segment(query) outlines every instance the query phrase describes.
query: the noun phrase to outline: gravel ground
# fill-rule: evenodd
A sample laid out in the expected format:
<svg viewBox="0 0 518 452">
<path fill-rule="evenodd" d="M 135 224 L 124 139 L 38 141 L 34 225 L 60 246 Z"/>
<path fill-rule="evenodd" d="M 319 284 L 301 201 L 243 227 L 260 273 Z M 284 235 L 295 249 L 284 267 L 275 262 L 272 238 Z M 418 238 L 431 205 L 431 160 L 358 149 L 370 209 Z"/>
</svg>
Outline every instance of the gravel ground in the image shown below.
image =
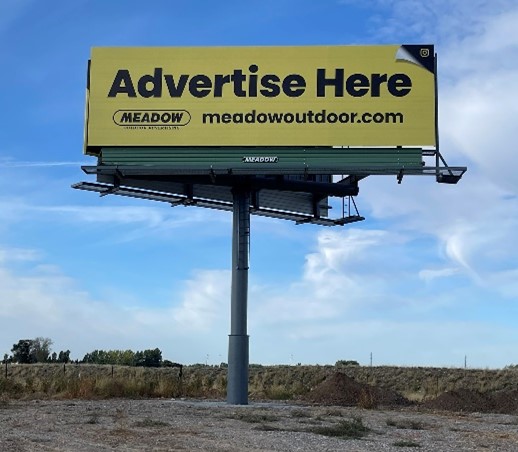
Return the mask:
<svg viewBox="0 0 518 452">
<path fill-rule="evenodd" d="M 437 451 L 518 451 L 518 416 L 498 414 L 466 414 L 424 411 L 414 408 L 365 410 L 357 408 L 311 406 L 273 402 L 253 403 L 247 406 L 231 406 L 221 402 L 186 400 L 60 400 L 0 401 L 0 451 L 7 451 L 190 451 L 251 451 L 393 451 L 410 450 Z M 357 439 L 331 437 L 312 432 L 316 428 L 325 426 L 333 428 L 343 423 L 359 423 L 369 429 L 364 437 Z"/>
</svg>

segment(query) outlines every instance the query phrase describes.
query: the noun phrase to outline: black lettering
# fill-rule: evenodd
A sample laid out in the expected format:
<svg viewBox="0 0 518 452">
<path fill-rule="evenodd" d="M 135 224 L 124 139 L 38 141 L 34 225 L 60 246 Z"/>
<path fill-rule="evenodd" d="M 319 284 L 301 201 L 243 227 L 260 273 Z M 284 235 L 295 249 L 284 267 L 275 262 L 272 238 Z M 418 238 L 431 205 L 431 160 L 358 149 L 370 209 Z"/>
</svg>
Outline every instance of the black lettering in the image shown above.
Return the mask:
<svg viewBox="0 0 518 452">
<path fill-rule="evenodd" d="M 110 90 L 107 97 L 115 97 L 119 94 L 126 94 L 130 97 L 136 97 L 135 89 L 128 69 L 119 69 L 115 77 Z"/>
<path fill-rule="evenodd" d="M 409 76 L 405 74 L 399 73 L 391 76 L 388 80 L 387 84 L 388 90 L 393 96 L 397 97 L 401 97 L 405 96 L 411 92 L 412 82 Z"/>
<path fill-rule="evenodd" d="M 233 80 L 234 86 L 234 94 L 238 97 L 246 97 L 246 91 L 244 91 L 243 87 L 243 83 L 246 79 L 246 77 L 240 69 L 235 69 L 231 78 L 232 82 Z"/>
<path fill-rule="evenodd" d="M 257 122 L 260 123 L 266 123 L 268 119 L 267 115 L 264 113 L 259 113 L 257 116 Z"/>
<path fill-rule="evenodd" d="M 123 112 L 123 114 L 121 116 L 120 122 L 123 123 L 128 122 L 132 122 L 131 112 Z"/>
<path fill-rule="evenodd" d="M 252 110 L 251 112 L 245 114 L 245 118 L 244 118 L 246 123 L 255 123 L 256 121 L 256 110 Z"/>
<path fill-rule="evenodd" d="M 212 86 L 211 80 L 208 76 L 199 74 L 192 77 L 189 83 L 189 91 L 194 97 L 201 98 L 205 97 L 210 94 Z"/>
<path fill-rule="evenodd" d="M 371 96 L 374 97 L 379 97 L 380 95 L 380 85 L 387 82 L 387 74 L 372 74 L 371 79 Z"/>
<path fill-rule="evenodd" d="M 219 114 L 217 113 L 203 113 L 202 117 L 202 121 L 205 125 L 205 123 L 209 123 L 211 124 L 215 123 L 219 124 L 221 122 L 221 118 Z"/>
<path fill-rule="evenodd" d="M 280 81 L 279 77 L 273 74 L 265 74 L 261 79 L 261 84 L 264 88 L 259 91 L 265 97 L 277 97 L 280 93 L 280 87 L 276 84 Z"/>
<path fill-rule="evenodd" d="M 222 97 L 222 93 L 223 87 L 225 84 L 230 83 L 230 75 L 215 74 L 214 91 L 214 97 Z"/>
<path fill-rule="evenodd" d="M 317 71 L 317 97 L 325 97 L 326 93 L 326 86 L 335 86 L 335 97 L 342 97 L 344 94 L 344 69 L 335 69 L 335 78 L 326 78 L 326 70 L 320 67 Z"/>
<path fill-rule="evenodd" d="M 232 119 L 233 123 L 240 124 L 244 122 L 243 119 L 243 113 L 235 113 L 234 115 L 233 113 Z"/>
<path fill-rule="evenodd" d="M 338 116 L 337 114 L 332 112 L 327 115 L 327 122 L 330 123 L 336 123 L 338 120 Z"/>
<path fill-rule="evenodd" d="M 318 123 L 325 123 L 326 114 L 326 110 L 322 110 L 321 112 L 315 114 L 315 122 Z"/>
<path fill-rule="evenodd" d="M 306 113 L 301 113 L 297 112 L 296 115 L 296 122 L 299 123 L 306 123 Z"/>
<path fill-rule="evenodd" d="M 305 91 L 306 84 L 305 79 L 300 75 L 296 74 L 292 74 L 287 76 L 284 80 L 282 84 L 283 92 L 289 97 L 300 97 Z"/>
<path fill-rule="evenodd" d="M 183 112 L 172 112 L 171 115 L 171 122 L 176 123 L 180 123 L 182 120 L 183 116 Z"/>
<path fill-rule="evenodd" d="M 353 74 L 347 78 L 346 85 L 346 90 L 348 94 L 354 97 L 361 97 L 365 95 L 369 92 L 369 81 L 368 77 L 363 74 L 356 73 L 358 74 Z"/>
<path fill-rule="evenodd" d="M 271 123 L 281 123 L 281 122 L 283 118 L 283 114 L 281 113 L 268 113 L 269 121 Z"/>
<path fill-rule="evenodd" d="M 349 114 L 347 113 L 344 112 L 340 113 L 338 118 L 341 123 L 345 123 L 349 122 Z"/>
<path fill-rule="evenodd" d="M 141 77 L 138 82 L 138 91 L 141 96 L 145 98 L 156 97 L 162 97 L 162 68 L 154 68 L 154 74 L 152 75 L 147 74 Z M 151 88 L 148 89 L 148 84 L 151 84 Z"/>
<path fill-rule="evenodd" d="M 179 77 L 178 84 L 175 84 L 173 75 L 166 74 L 164 77 L 169 93 L 170 97 L 181 97 L 185 89 L 186 84 L 189 77 L 188 75 L 183 74 Z"/>
<path fill-rule="evenodd" d="M 257 97 L 258 87 L 258 82 L 257 84 L 258 76 L 254 74 L 256 74 L 258 70 L 258 66 L 254 64 L 249 66 L 249 70 L 253 75 L 249 75 L 249 87 L 248 94 L 249 92 L 249 97 Z"/>
</svg>

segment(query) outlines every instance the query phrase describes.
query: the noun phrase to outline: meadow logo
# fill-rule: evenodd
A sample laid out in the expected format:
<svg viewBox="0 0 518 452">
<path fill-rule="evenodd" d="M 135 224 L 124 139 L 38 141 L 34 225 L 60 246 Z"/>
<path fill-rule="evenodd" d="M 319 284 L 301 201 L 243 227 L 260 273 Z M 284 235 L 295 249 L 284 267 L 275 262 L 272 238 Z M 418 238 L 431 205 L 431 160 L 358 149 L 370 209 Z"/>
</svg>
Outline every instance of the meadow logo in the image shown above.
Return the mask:
<svg viewBox="0 0 518 452">
<path fill-rule="evenodd" d="M 120 126 L 185 126 L 190 122 L 191 116 L 189 112 L 185 110 L 119 110 L 114 113 L 113 118 L 114 123 Z"/>
<path fill-rule="evenodd" d="M 278 161 L 278 157 L 276 156 L 251 156 L 247 157 L 243 157 L 242 159 L 243 163 L 277 163 Z"/>
</svg>

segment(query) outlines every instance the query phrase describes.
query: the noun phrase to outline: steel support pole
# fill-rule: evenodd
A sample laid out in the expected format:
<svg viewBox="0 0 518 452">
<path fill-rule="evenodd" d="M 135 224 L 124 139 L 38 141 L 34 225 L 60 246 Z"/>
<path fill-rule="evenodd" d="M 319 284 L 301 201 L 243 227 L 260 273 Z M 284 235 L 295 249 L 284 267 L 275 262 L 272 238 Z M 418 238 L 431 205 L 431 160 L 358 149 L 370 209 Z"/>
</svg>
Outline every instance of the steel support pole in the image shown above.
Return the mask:
<svg viewBox="0 0 518 452">
<path fill-rule="evenodd" d="M 233 225 L 232 248 L 232 274 L 231 297 L 231 328 L 229 338 L 227 393 L 227 404 L 248 405 L 248 377 L 249 355 L 249 337 L 247 333 L 247 310 L 250 228 L 250 194 L 248 190 L 239 188 L 233 188 Z"/>
</svg>

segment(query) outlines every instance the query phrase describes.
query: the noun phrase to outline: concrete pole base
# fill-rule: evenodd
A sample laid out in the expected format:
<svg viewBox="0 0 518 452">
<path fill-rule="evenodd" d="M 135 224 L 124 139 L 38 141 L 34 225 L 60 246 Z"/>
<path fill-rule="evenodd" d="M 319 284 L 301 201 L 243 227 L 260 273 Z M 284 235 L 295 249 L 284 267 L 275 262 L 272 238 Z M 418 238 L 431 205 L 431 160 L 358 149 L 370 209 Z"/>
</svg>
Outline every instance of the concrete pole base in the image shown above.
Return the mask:
<svg viewBox="0 0 518 452">
<path fill-rule="evenodd" d="M 227 403 L 237 405 L 248 405 L 248 376 L 249 354 L 249 335 L 229 335 L 229 357 L 227 383 Z"/>
</svg>

